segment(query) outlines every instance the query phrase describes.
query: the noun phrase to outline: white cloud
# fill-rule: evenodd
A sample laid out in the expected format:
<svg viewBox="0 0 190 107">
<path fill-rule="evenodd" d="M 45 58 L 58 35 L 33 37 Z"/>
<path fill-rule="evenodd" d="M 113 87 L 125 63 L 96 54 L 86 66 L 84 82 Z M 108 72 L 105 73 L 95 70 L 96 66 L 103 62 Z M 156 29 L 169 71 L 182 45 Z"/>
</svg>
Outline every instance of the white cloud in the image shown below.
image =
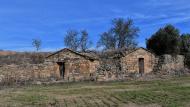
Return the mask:
<svg viewBox="0 0 190 107">
<path fill-rule="evenodd" d="M 147 0 L 145 3 L 145 5 L 152 6 L 167 6 L 172 5 L 173 2 L 174 4 L 173 0 L 172 1 L 170 0 Z M 176 2 L 176 1 L 175 0 L 175 2 Z"/>
</svg>

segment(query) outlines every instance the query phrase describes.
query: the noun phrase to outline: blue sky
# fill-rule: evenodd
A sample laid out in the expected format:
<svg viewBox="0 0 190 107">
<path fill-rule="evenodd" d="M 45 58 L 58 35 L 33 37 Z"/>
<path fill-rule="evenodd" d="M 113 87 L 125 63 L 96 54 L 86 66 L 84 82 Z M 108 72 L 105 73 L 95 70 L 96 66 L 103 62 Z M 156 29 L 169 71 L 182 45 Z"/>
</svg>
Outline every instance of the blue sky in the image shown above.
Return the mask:
<svg viewBox="0 0 190 107">
<path fill-rule="evenodd" d="M 134 19 L 135 25 L 139 27 L 141 31 L 140 30 L 138 41 L 140 46 L 145 47 L 145 39 L 150 37 L 153 32 L 157 31 L 161 27 L 169 23 L 174 25 L 184 33 L 190 33 L 190 0 L 125 0 L 0 0 L 0 49 L 6 50 L 25 51 L 32 51 L 34 50 L 31 44 L 32 38 L 38 38 L 42 40 L 42 51 L 55 51 L 64 48 L 63 40 L 65 33 L 68 29 L 87 29 L 90 35 L 90 38 L 95 44 L 99 38 L 100 34 L 108 29 L 111 25 L 111 19 L 121 17 L 126 18 L 130 18 Z"/>
</svg>

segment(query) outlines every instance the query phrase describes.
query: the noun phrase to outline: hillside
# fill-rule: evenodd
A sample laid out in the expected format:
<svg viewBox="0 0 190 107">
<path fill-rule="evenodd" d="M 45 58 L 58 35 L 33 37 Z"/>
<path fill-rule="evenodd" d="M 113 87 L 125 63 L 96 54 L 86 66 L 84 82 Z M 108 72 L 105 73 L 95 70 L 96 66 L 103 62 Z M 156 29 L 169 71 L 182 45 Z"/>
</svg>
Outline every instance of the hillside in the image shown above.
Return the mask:
<svg viewBox="0 0 190 107">
<path fill-rule="evenodd" d="M 41 52 L 37 53 L 31 52 L 22 52 L 6 51 L 0 51 L 0 65 L 4 65 L 17 64 L 17 65 L 20 64 L 33 64 L 42 63 L 44 60 L 46 56 L 50 54 L 49 52 Z"/>
<path fill-rule="evenodd" d="M 18 52 L 12 51 L 4 51 L 0 50 L 0 56 L 2 56 L 13 55 L 17 53 Z"/>
</svg>

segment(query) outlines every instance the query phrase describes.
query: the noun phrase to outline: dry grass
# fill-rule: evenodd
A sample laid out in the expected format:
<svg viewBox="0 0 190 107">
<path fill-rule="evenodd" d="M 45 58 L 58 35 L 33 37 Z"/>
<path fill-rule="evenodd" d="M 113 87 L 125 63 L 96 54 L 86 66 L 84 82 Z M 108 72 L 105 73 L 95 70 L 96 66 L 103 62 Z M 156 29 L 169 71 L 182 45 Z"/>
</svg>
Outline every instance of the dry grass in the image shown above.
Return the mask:
<svg viewBox="0 0 190 107">
<path fill-rule="evenodd" d="M 3 107 L 61 107 L 139 107 L 158 107 L 162 106 L 167 107 L 183 107 L 190 102 L 190 77 L 182 77 L 168 80 L 144 81 L 137 81 L 119 82 L 97 83 L 88 82 L 82 83 L 71 83 L 55 85 L 43 86 L 31 86 L 19 88 L 13 88 L 5 89 L 0 91 L 0 106 Z"/>
</svg>

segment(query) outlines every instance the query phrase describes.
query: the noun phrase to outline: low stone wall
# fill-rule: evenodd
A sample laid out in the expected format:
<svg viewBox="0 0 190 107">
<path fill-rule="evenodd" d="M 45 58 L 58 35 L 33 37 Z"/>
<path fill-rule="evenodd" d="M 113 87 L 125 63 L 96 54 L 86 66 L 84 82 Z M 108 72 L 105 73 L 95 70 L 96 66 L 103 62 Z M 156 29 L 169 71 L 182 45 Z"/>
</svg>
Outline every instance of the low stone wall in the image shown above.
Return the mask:
<svg viewBox="0 0 190 107">
<path fill-rule="evenodd" d="M 81 59 L 79 60 L 69 61 L 65 62 L 65 73 L 64 80 L 67 81 L 76 81 L 91 80 L 89 79 L 93 78 L 94 75 L 97 70 L 97 66 L 99 66 L 99 61 L 95 61 L 91 62 L 92 61 L 86 60 Z"/>
<path fill-rule="evenodd" d="M 54 72 L 56 68 L 55 67 L 52 63 L 47 63 L 45 64 L 29 64 L 19 65 L 11 64 L 13 65 L 8 65 L 0 66 L 0 82 L 20 82 L 29 81 L 40 80 L 44 81 L 48 80 L 52 78 L 56 78 L 58 73 Z"/>
<path fill-rule="evenodd" d="M 184 56 L 180 55 L 175 56 L 169 55 L 161 55 L 163 56 L 159 56 L 157 59 L 157 60 L 156 64 L 154 68 L 154 72 L 159 73 L 163 75 L 170 75 L 170 74 L 175 72 L 176 71 L 180 72 L 181 70 L 181 72 L 185 69 L 184 60 Z"/>
<path fill-rule="evenodd" d="M 160 57 L 160 60 L 163 60 L 163 62 L 161 66 L 164 71 L 164 69 L 167 70 L 177 70 L 184 69 L 184 56 L 180 55 L 174 56 L 174 57 L 170 55 L 164 55 Z"/>
<path fill-rule="evenodd" d="M 125 72 L 121 71 L 121 63 L 119 58 L 112 58 L 114 59 L 110 58 L 105 58 L 100 61 L 100 65 L 98 67 L 96 74 L 97 81 L 106 81 L 115 80 L 121 78 L 122 78 L 122 77 L 124 73 Z"/>
<path fill-rule="evenodd" d="M 16 65 L 14 64 L 10 65 L 6 65 L 0 66 L 0 82 L 15 82 L 34 81 L 48 81 L 57 80 L 61 80 L 63 79 L 60 75 L 59 65 L 55 62 L 46 62 L 42 64 L 28 64 Z M 67 81 L 79 81 L 95 79 L 95 74 L 97 67 L 99 64 L 99 62 L 95 61 L 93 63 L 86 60 L 78 60 L 80 61 L 75 61 L 73 62 L 65 63 L 65 76 L 64 80 Z"/>
</svg>

